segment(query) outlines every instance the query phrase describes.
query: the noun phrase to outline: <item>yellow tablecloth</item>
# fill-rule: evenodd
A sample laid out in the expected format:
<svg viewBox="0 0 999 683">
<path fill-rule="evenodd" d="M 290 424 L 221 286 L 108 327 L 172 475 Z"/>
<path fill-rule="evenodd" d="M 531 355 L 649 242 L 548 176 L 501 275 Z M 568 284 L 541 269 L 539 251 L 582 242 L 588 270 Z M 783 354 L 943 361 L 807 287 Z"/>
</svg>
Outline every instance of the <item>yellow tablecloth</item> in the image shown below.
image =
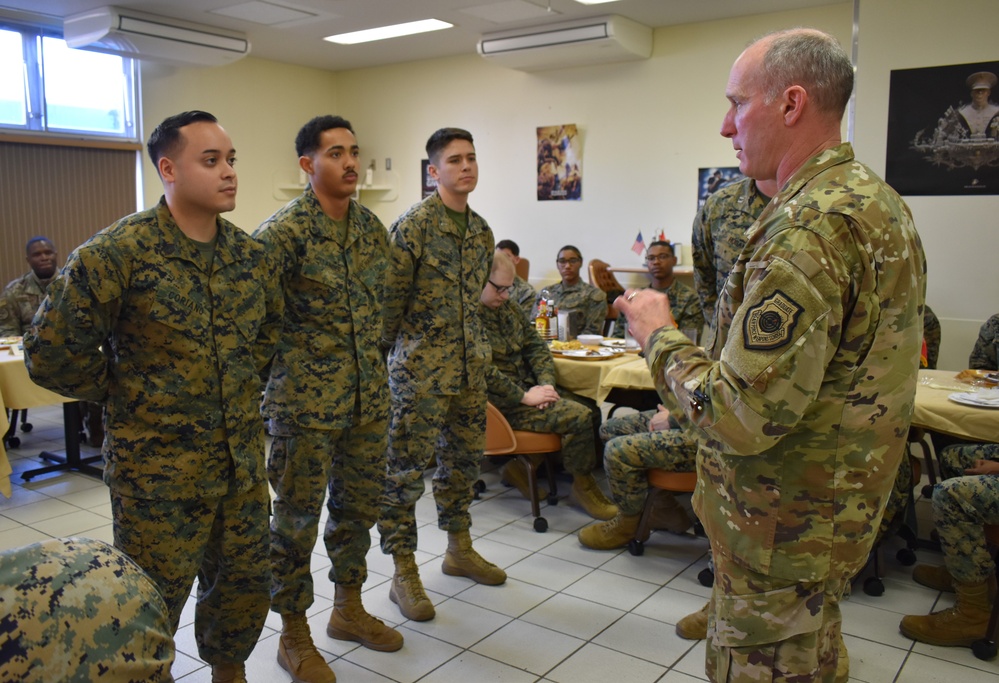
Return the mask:
<svg viewBox="0 0 999 683">
<path fill-rule="evenodd" d="M 558 385 L 580 395 L 595 400 L 598 404 L 603 402 L 612 387 L 606 385 L 606 378 L 613 369 L 621 365 L 632 362 L 637 356 L 627 353 L 620 356 L 594 361 L 554 357 L 557 381 Z"/>
<path fill-rule="evenodd" d="M 0 493 L 10 499 L 12 492 L 9 476 L 13 472 L 5 451 L 3 436 L 9 427 L 9 423 L 4 406 L 2 394 L 0 394 Z"/>
<path fill-rule="evenodd" d="M 962 438 L 967 438 L 978 441 L 999 442 L 999 409 L 982 408 L 960 404 L 948 399 L 949 394 L 970 391 L 974 388 L 955 380 L 956 372 L 951 370 L 921 370 L 919 383 L 917 389 L 912 425 Z"/>
<path fill-rule="evenodd" d="M 607 393 L 612 389 L 647 390 L 656 391 L 646 360 L 638 356 L 631 356 L 628 362 L 614 366 L 602 381 L 602 387 Z"/>
</svg>

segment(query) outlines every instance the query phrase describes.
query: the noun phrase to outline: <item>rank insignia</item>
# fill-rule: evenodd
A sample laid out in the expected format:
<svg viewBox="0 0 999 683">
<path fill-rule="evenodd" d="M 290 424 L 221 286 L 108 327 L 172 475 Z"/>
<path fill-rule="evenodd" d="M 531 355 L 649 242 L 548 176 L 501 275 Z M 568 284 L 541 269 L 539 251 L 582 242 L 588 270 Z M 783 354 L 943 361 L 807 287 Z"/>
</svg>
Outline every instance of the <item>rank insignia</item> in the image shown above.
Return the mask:
<svg viewBox="0 0 999 683">
<path fill-rule="evenodd" d="M 777 348 L 789 342 L 799 316 L 804 309 L 780 290 L 775 290 L 773 294 L 749 309 L 743 323 L 744 348 L 752 350 L 769 350 Z"/>
</svg>

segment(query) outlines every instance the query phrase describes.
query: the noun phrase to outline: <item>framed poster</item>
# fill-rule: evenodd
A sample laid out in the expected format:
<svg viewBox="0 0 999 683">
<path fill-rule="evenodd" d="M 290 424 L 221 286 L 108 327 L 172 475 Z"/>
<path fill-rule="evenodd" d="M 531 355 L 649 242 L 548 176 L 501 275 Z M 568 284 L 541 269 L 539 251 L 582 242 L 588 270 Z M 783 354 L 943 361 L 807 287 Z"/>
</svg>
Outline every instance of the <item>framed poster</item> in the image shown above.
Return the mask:
<svg viewBox="0 0 999 683">
<path fill-rule="evenodd" d="M 427 198 L 435 192 L 437 186 L 437 182 L 430 174 L 429 169 L 430 163 L 429 159 L 423 159 L 421 162 L 421 178 L 422 182 L 421 193 L 421 198 Z"/>
<path fill-rule="evenodd" d="M 725 186 L 738 181 L 745 177 L 736 165 L 735 167 L 710 167 L 698 169 L 698 191 L 697 208 L 701 209 L 706 200 L 711 194 Z"/>
<path fill-rule="evenodd" d="M 557 126 L 537 127 L 537 199 L 541 201 L 564 200 L 581 200 L 582 188 L 582 145 L 576 124 L 565 124 Z"/>
</svg>

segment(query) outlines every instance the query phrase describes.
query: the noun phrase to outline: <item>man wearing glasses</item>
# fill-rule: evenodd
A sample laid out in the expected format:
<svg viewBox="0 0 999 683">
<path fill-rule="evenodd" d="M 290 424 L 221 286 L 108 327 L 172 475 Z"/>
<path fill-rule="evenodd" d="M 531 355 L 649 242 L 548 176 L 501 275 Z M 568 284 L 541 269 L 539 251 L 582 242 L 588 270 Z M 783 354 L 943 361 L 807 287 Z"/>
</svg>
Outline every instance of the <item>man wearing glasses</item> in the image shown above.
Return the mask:
<svg viewBox="0 0 999 683">
<path fill-rule="evenodd" d="M 698 298 L 695 291 L 675 278 L 674 270 L 677 260 L 671 244 L 665 241 L 658 240 L 651 243 L 646 252 L 646 262 L 651 281 L 649 287 L 668 296 L 679 330 L 696 330 L 695 338 L 691 339 L 696 343 L 704 324 L 704 319 Z M 614 336 L 623 338 L 627 329 L 627 320 L 623 316 L 619 319 Z"/>
<path fill-rule="evenodd" d="M 591 334 L 602 335 L 608 311 L 606 294 L 600 289 L 580 279 L 580 269 L 583 262 L 579 248 L 567 244 L 558 253 L 556 264 L 561 276 L 561 281 L 547 289 L 558 308 L 563 311 L 575 310 L 582 315 L 581 327 L 575 332 L 579 334 Z M 536 300 L 532 316 L 532 320 L 537 316 L 538 302 Z"/>
</svg>

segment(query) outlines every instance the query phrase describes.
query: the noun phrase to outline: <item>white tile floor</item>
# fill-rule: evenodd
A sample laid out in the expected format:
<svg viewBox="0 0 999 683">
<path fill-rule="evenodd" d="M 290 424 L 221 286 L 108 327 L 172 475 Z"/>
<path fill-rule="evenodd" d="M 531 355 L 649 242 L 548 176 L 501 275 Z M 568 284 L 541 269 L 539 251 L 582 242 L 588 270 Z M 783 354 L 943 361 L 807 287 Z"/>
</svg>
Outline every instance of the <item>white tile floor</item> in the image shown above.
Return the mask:
<svg viewBox="0 0 999 683">
<path fill-rule="evenodd" d="M 675 636 L 674 622 L 702 605 L 709 592 L 695 577 L 706 565 L 706 540 L 658 532 L 648 541 L 644 556 L 634 557 L 626 551 L 598 552 L 581 549 L 574 533 L 589 520 L 566 502 L 543 511 L 551 526 L 546 534 L 533 532 L 528 502 L 499 484 L 495 471 L 483 475 L 489 489 L 472 509 L 477 550 L 507 569 L 510 579 L 501 587 L 479 586 L 466 579 L 445 576 L 439 569 L 447 535 L 437 529 L 434 505 L 429 494 L 419 502 L 421 575 L 438 611 L 433 622 L 406 622 L 387 597 L 392 563 L 374 544 L 368 557 L 370 577 L 364 589 L 367 609 L 402 631 L 407 643 L 398 653 L 379 653 L 329 638 L 324 634 L 334 592 L 326 576 L 329 562 L 320 546 L 313 558 L 317 595 L 309 614 L 313 635 L 342 683 L 366 682 L 441 683 L 476 681 L 545 681 L 570 683 L 652 681 L 676 683 L 704 680 L 703 643 L 691 643 Z M 898 633 L 898 621 L 904 613 L 923 613 L 951 605 L 951 598 L 911 582 L 909 569 L 894 560 L 896 546 L 886 551 L 885 595 L 871 598 L 857 588 L 843 608 L 845 638 L 851 657 L 851 680 L 873 683 L 999 682 L 999 660 L 983 663 L 965 648 L 941 648 L 914 643 Z M 106 489 L 98 479 L 78 474 L 49 474 L 24 483 L 19 472 L 39 466 L 38 451 L 62 449 L 61 410 L 57 407 L 30 410 L 33 432 L 22 435 L 22 447 L 7 451 L 14 470 L 12 500 L 0 498 L 0 550 L 50 537 L 75 535 L 112 541 L 111 516 Z M 173 673 L 183 683 L 208 682 L 211 672 L 198 657 L 193 634 L 193 611 L 189 603 L 176 639 L 178 653 Z M 249 663 L 250 680 L 256 683 L 289 681 L 275 661 L 279 618 L 272 613 Z M 920 549 L 919 560 L 940 563 L 940 555 Z M 927 514 L 927 501 L 920 501 L 920 518 Z"/>
</svg>

